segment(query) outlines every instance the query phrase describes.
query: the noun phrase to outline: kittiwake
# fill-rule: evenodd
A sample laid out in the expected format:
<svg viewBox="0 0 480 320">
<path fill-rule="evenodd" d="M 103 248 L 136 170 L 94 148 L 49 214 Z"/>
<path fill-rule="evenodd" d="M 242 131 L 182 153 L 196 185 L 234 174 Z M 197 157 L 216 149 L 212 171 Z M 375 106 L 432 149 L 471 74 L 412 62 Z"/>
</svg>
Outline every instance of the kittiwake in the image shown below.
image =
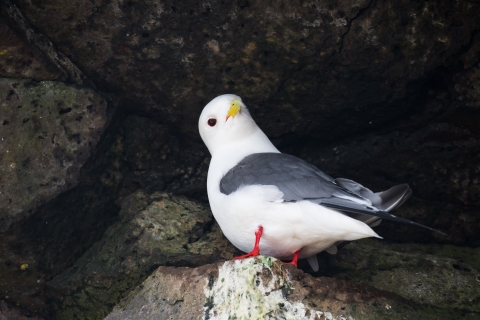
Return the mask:
<svg viewBox="0 0 480 320">
<path fill-rule="evenodd" d="M 254 121 L 241 98 L 232 94 L 225 94 L 217 97 L 205 106 L 199 118 L 199 132 L 212 157 L 208 170 L 207 187 L 209 202 L 214 216 L 224 234 L 233 245 L 242 251 L 250 253 L 237 258 L 243 258 L 260 254 L 272 256 L 281 259 L 293 259 L 291 263 L 296 266 L 298 258 L 307 258 L 313 269 L 318 271 L 317 253 L 325 250 L 330 253 L 336 253 L 336 244 L 343 241 L 351 241 L 368 237 L 381 237 L 370 228 L 384 219 L 407 223 L 423 227 L 433 231 L 434 229 L 387 213 L 404 203 L 411 195 L 411 190 L 407 184 L 397 185 L 386 191 L 376 193 L 351 180 L 340 178 L 334 179 L 314 166 L 294 156 L 280 153 Z"/>
</svg>

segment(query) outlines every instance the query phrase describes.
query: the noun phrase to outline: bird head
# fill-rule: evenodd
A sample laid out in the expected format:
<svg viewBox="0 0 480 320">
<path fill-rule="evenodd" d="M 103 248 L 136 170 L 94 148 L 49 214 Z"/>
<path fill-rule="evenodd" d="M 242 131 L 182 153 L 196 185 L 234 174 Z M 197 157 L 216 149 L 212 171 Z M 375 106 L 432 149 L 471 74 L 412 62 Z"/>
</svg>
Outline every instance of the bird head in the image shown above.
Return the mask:
<svg viewBox="0 0 480 320">
<path fill-rule="evenodd" d="M 258 128 L 256 124 L 249 113 L 247 108 L 240 97 L 232 94 L 225 94 L 215 98 L 205 106 L 200 116 L 198 125 L 200 134 L 204 142 L 212 155 L 216 150 L 232 143 L 246 138 L 255 132 Z"/>
</svg>

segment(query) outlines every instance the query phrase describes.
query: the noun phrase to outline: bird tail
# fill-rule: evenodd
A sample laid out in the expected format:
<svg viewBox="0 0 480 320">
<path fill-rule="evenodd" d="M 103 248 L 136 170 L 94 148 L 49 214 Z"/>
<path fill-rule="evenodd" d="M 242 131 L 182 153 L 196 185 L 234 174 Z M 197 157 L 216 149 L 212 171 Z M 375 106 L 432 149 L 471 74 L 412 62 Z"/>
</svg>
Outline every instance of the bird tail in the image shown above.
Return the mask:
<svg viewBox="0 0 480 320">
<path fill-rule="evenodd" d="M 394 210 L 400 206 L 408 200 L 412 194 L 412 191 L 408 185 L 409 184 L 402 184 L 393 187 L 385 191 L 376 193 L 374 194 L 381 198 L 381 203 L 378 208 L 384 211 L 390 212 Z"/>
<path fill-rule="evenodd" d="M 369 189 L 354 181 L 343 178 L 338 178 L 334 180 L 338 185 L 350 191 L 354 192 L 371 201 L 373 206 L 382 211 L 389 212 L 394 210 L 399 207 L 409 199 L 413 192 L 407 184 L 403 184 L 395 186 L 385 191 L 374 193 Z M 358 213 L 356 214 L 351 213 L 350 216 L 365 223 L 371 227 L 378 226 L 382 221 L 382 219 L 376 216 L 367 215 Z"/>
<path fill-rule="evenodd" d="M 347 179 L 339 178 L 334 180 L 338 185 L 350 191 L 354 192 L 371 201 L 372 202 L 372 206 L 382 211 L 388 212 L 392 211 L 400 206 L 409 199 L 412 194 L 412 191 L 408 185 L 409 184 L 403 184 L 395 186 L 385 191 L 374 193 L 369 189 L 354 181 Z"/>
</svg>

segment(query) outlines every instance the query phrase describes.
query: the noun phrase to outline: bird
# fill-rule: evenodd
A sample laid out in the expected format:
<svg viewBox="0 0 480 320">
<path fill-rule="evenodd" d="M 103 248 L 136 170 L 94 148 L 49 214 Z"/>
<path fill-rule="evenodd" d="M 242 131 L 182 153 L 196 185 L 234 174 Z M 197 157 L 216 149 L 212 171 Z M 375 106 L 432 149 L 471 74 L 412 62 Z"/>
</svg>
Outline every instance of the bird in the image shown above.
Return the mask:
<svg viewBox="0 0 480 320">
<path fill-rule="evenodd" d="M 342 178 L 334 179 L 316 167 L 297 157 L 282 153 L 275 147 L 253 119 L 247 107 L 239 96 L 232 94 L 224 94 L 213 99 L 203 108 L 198 121 L 199 133 L 211 155 L 207 178 L 207 194 L 212 213 L 226 238 L 237 248 L 247 254 L 234 258 L 241 259 L 262 254 L 284 260 L 291 260 L 290 264 L 297 266 L 298 259 L 306 258 L 314 271 L 319 269 L 316 254 L 325 251 L 333 254 L 337 252 L 337 245 L 347 241 L 352 241 L 369 237 L 381 238 L 372 228 L 380 223 L 381 219 L 386 219 L 418 226 L 434 231 L 435 229 L 388 213 L 406 202 L 413 192 L 407 184 L 401 184 L 384 191 L 375 193 L 355 181 Z"/>
</svg>

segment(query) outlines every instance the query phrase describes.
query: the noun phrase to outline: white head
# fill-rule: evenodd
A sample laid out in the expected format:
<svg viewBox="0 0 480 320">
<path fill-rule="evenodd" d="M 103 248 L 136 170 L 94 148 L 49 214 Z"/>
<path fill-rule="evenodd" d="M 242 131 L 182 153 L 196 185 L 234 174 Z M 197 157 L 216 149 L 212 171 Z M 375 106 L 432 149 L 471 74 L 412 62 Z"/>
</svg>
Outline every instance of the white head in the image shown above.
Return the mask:
<svg viewBox="0 0 480 320">
<path fill-rule="evenodd" d="M 200 116 L 198 125 L 200 134 L 204 142 L 212 155 L 214 154 L 215 150 L 220 148 L 233 142 L 245 139 L 260 130 L 250 115 L 246 106 L 238 96 L 231 94 L 225 94 L 215 98 L 205 106 Z"/>
</svg>

